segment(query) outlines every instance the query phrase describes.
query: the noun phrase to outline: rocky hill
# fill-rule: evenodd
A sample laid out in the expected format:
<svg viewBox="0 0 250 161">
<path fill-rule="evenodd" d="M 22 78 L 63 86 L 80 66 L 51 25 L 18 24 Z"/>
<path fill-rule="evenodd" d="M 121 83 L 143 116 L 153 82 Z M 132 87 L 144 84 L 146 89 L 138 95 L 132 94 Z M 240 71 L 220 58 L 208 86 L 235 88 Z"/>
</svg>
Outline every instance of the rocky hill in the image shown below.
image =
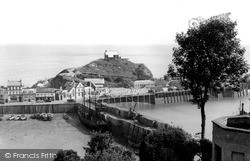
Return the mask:
<svg viewBox="0 0 250 161">
<path fill-rule="evenodd" d="M 77 82 L 81 81 L 85 78 L 104 78 L 106 83 L 106 86 L 113 87 L 128 87 L 132 86 L 134 80 L 152 79 L 154 77 L 153 76 L 150 70 L 143 64 L 136 64 L 126 59 L 120 59 L 122 58 L 117 59 L 111 58 L 108 59 L 100 59 L 93 61 L 90 63 L 84 66 L 78 68 L 74 68 L 66 69 L 62 71 L 57 75 L 53 78 L 49 79 L 46 83 L 39 82 L 41 86 L 41 84 L 42 84 L 47 87 L 55 88 L 59 88 L 62 86 L 64 89 L 66 84 L 68 82 L 76 81 Z M 39 86 L 37 82 L 33 87 Z"/>
</svg>

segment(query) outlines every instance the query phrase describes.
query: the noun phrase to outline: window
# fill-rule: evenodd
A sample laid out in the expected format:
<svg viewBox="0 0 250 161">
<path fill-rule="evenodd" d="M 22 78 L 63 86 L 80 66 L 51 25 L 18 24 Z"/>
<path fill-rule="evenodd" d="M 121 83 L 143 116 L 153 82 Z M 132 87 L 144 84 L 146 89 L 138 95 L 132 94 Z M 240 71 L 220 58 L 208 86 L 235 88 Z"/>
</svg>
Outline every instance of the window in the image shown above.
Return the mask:
<svg viewBox="0 0 250 161">
<path fill-rule="evenodd" d="M 78 93 L 78 96 L 80 96 L 80 93 Z"/>
<path fill-rule="evenodd" d="M 232 151 L 231 156 L 231 160 L 234 161 L 244 161 L 245 155 L 244 157 L 244 153 L 236 152 Z"/>
<path fill-rule="evenodd" d="M 215 155 L 214 153 L 215 157 L 215 161 L 221 161 L 222 159 L 222 151 L 221 147 L 216 144 L 215 145 L 214 149 L 215 148 L 214 152 L 215 150 Z"/>
</svg>

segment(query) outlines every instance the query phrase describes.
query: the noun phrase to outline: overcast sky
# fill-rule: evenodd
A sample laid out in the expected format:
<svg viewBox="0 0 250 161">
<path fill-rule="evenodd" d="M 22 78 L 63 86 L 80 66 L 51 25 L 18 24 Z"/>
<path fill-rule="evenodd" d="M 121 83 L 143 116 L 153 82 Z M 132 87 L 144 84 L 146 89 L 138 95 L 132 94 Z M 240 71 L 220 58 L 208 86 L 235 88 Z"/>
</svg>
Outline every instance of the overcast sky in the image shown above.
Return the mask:
<svg viewBox="0 0 250 161">
<path fill-rule="evenodd" d="M 249 32 L 250 26 L 249 20 L 250 10 L 246 0 L 239 1 L 225 0 L 221 1 L 217 0 L 208 0 L 204 1 L 200 0 L 133 0 L 70 0 L 0 0 L 0 44 L 10 44 L 15 43 L 30 44 L 170 44 L 174 43 L 175 36 L 177 32 L 186 31 L 188 27 L 188 21 L 192 18 L 199 17 L 208 18 L 215 15 L 228 12 L 232 12 L 231 19 L 237 20 L 238 24 L 239 37 L 241 40 L 242 44 L 249 44 L 250 40 Z"/>
</svg>

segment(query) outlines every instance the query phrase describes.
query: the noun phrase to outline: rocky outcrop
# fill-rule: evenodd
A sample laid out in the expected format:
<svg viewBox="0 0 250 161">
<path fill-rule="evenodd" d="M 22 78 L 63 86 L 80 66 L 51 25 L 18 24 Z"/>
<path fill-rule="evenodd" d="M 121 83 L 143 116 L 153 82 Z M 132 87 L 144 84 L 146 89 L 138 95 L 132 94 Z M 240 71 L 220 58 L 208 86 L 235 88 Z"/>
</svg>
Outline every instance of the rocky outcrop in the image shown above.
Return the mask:
<svg viewBox="0 0 250 161">
<path fill-rule="evenodd" d="M 77 82 L 81 81 L 85 78 L 104 78 L 107 86 L 114 87 L 128 87 L 132 86 L 133 81 L 138 80 L 148 79 L 152 79 L 154 77 L 153 76 L 150 70 L 143 64 L 136 64 L 126 59 L 120 59 L 122 58 L 118 59 L 100 59 L 93 61 L 90 63 L 86 65 L 81 67 L 75 68 L 66 69 L 62 71 L 57 75 L 53 78 L 49 80 L 47 85 L 45 86 L 48 86 L 52 88 L 58 88 L 62 87 L 64 88 L 66 83 L 69 82 L 75 81 Z"/>
</svg>

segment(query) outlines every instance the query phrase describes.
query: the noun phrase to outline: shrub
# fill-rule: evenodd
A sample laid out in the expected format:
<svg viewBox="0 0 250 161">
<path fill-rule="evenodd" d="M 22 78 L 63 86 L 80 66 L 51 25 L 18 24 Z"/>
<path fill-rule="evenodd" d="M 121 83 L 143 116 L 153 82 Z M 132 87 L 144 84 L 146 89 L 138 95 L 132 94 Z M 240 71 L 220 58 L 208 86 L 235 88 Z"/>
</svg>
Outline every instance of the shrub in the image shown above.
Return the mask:
<svg viewBox="0 0 250 161">
<path fill-rule="evenodd" d="M 99 132 L 92 132 L 91 135 L 91 139 L 88 143 L 88 146 L 90 147 L 84 147 L 84 148 L 86 152 L 86 153 L 93 154 L 97 153 L 99 151 L 101 152 L 106 149 L 110 148 L 110 147 L 113 142 L 112 135 L 108 132 L 103 133 Z"/>
<path fill-rule="evenodd" d="M 55 159 L 53 160 L 56 161 L 81 161 L 80 157 L 78 156 L 76 151 L 70 150 L 61 150 L 63 151 L 59 151 L 57 154 Z"/>
<path fill-rule="evenodd" d="M 134 153 L 121 147 L 112 145 L 113 141 L 111 134 L 107 132 L 103 133 L 99 132 L 92 132 L 91 135 L 91 139 L 88 143 L 88 147 L 84 147 L 84 148 L 86 152 L 85 156 L 82 160 L 77 154 L 77 152 L 70 150 L 59 151 L 54 161 L 136 161 Z"/>
<path fill-rule="evenodd" d="M 134 161 L 136 160 L 133 153 L 130 151 L 129 151 L 117 146 L 113 146 L 109 148 L 102 151 L 103 152 L 99 151 L 97 153 L 93 154 L 86 154 L 84 158 L 84 161 Z"/>
<path fill-rule="evenodd" d="M 120 147 L 112 145 L 113 142 L 112 135 L 108 132 L 103 133 L 99 132 L 92 132 L 91 135 L 91 139 L 88 143 L 88 146 L 90 147 L 85 147 L 86 154 L 84 158 L 84 161 L 135 161 L 135 159 L 134 154 L 130 151 Z"/>
<path fill-rule="evenodd" d="M 199 145 L 197 141 L 191 137 L 192 136 L 183 130 L 184 129 L 169 126 L 167 129 L 157 130 L 149 134 L 145 137 L 143 139 L 139 148 L 139 153 L 140 161 L 192 161 L 199 148 Z"/>
<path fill-rule="evenodd" d="M 200 147 L 202 156 L 202 161 L 211 161 L 212 157 L 212 143 L 211 141 L 207 139 L 202 139 L 204 140 L 200 140 L 200 144 L 201 148 Z"/>
</svg>

